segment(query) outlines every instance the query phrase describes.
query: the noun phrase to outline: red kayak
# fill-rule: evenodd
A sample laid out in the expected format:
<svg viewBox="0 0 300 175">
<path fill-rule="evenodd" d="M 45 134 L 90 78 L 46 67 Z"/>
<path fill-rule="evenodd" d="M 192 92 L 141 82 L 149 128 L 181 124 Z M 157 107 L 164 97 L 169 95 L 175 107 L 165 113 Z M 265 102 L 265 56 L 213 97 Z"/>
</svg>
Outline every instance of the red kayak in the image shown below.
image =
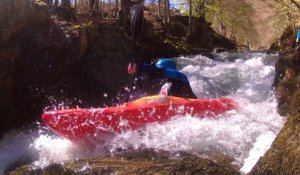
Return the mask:
<svg viewBox="0 0 300 175">
<path fill-rule="evenodd" d="M 196 99 L 188 99 L 170 96 L 165 97 L 155 96 L 148 97 L 145 97 L 119 106 L 102 108 L 88 109 L 70 109 L 55 111 L 47 111 L 42 115 L 42 119 L 47 126 L 56 133 L 64 137 L 74 141 L 78 141 L 88 137 L 99 137 L 111 133 L 119 133 L 119 132 L 131 129 L 136 129 L 149 123 L 158 122 L 164 122 L 175 116 L 179 116 L 190 115 L 201 118 L 215 118 L 217 115 L 233 109 L 237 108 L 236 102 L 231 99 L 225 98 L 204 100 Z"/>
</svg>

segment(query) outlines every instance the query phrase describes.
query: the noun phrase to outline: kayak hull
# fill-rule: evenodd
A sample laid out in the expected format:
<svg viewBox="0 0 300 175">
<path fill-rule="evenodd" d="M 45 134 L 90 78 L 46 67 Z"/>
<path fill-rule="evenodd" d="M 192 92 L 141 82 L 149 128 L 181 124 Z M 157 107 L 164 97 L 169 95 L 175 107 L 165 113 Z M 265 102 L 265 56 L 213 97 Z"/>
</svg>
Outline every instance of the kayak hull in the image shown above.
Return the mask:
<svg viewBox="0 0 300 175">
<path fill-rule="evenodd" d="M 78 141 L 88 138 L 95 137 L 101 137 L 107 134 L 116 133 L 123 131 L 132 129 L 133 130 L 143 126 L 149 123 L 158 122 L 164 122 L 176 116 L 180 116 L 189 115 L 202 118 L 215 118 L 220 114 L 233 109 L 237 108 L 236 102 L 231 99 L 225 98 L 205 100 L 193 99 L 187 99 L 178 97 L 166 96 L 168 97 L 153 96 L 146 97 L 118 106 L 102 108 L 88 109 L 71 109 L 43 112 L 42 119 L 46 126 L 59 135 L 60 135 L 71 140 Z"/>
</svg>

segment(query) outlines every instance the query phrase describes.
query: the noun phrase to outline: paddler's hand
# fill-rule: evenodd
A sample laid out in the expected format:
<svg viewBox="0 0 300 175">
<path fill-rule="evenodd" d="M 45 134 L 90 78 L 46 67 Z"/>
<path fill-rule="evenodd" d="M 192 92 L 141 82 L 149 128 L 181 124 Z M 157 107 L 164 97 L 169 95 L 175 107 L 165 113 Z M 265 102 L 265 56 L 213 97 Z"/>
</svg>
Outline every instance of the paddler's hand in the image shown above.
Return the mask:
<svg viewBox="0 0 300 175">
<path fill-rule="evenodd" d="M 129 63 L 128 68 L 128 74 L 132 74 L 131 75 L 136 73 L 136 67 L 137 67 L 135 63 Z"/>
</svg>

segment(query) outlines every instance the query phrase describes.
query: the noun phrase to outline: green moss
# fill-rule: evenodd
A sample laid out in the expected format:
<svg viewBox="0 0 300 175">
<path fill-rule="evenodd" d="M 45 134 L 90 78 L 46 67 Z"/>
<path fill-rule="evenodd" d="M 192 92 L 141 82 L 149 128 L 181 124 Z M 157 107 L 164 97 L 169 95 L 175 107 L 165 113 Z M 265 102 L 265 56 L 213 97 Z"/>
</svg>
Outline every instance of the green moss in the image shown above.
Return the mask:
<svg viewBox="0 0 300 175">
<path fill-rule="evenodd" d="M 35 0 L 31 2 L 34 4 L 40 6 L 47 6 L 47 4 L 41 0 Z"/>
<path fill-rule="evenodd" d="M 72 25 L 71 28 L 73 30 L 77 30 L 82 29 L 82 25 L 76 24 L 74 25 Z"/>
<path fill-rule="evenodd" d="M 252 172 L 253 175 L 260 174 L 274 174 L 279 175 L 296 174 L 300 174 L 300 132 L 300 114 L 298 110 L 300 103 L 300 90 L 299 88 L 295 94 L 294 94 L 291 105 L 291 114 L 288 119 L 284 127 L 275 140 L 270 150 L 266 153 L 264 157 L 260 159 L 260 160 Z"/>
<path fill-rule="evenodd" d="M 168 174 L 193 174 L 214 175 L 218 174 L 227 175 L 239 175 L 238 171 L 235 170 L 228 164 L 219 163 L 218 161 L 213 161 L 206 158 L 202 158 L 186 153 L 183 158 L 175 159 L 170 159 L 166 157 L 167 152 L 165 151 L 155 152 L 157 151 L 151 150 L 137 150 L 126 152 L 122 155 L 128 158 L 130 157 L 130 160 L 125 159 L 121 158 L 103 158 L 103 157 L 84 159 L 74 160 L 66 162 L 63 165 L 59 164 L 54 164 L 42 169 L 31 170 L 25 167 L 22 167 L 11 173 L 12 175 L 27 174 L 42 174 L 46 175 L 59 174 L 118 174 L 122 175 L 133 174 L 155 174 L 159 175 Z"/>
</svg>

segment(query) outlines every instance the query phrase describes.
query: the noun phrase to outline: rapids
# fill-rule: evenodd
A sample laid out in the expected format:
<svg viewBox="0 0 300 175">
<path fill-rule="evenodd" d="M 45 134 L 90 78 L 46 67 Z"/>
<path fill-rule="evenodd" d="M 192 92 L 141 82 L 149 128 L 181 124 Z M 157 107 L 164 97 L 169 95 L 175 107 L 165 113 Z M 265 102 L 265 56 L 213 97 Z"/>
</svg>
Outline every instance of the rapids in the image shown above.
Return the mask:
<svg viewBox="0 0 300 175">
<path fill-rule="evenodd" d="M 227 112 L 218 119 L 201 119 L 190 116 L 175 118 L 163 124 L 152 123 L 136 131 L 129 131 L 119 134 L 112 138 L 108 139 L 92 153 L 78 148 L 69 141 L 57 136 L 50 131 L 41 123 L 37 123 L 36 128 L 22 131 L 14 131 L 7 133 L 3 140 L 0 141 L 0 174 L 3 174 L 5 169 L 9 168 L 12 163 L 17 164 L 19 160 L 24 160 L 28 162 L 33 162 L 31 167 L 44 167 L 51 163 L 59 163 L 66 160 L 82 157 L 109 154 L 113 153 L 117 148 L 135 148 L 142 147 L 162 149 L 173 152 L 180 151 L 186 151 L 201 156 L 214 152 L 220 152 L 234 158 L 242 173 L 248 173 L 258 160 L 268 149 L 285 122 L 284 118 L 279 116 L 276 110 L 276 101 L 273 94 L 272 85 L 275 74 L 274 64 L 279 56 L 261 53 L 221 53 L 214 54 L 215 60 L 199 55 L 188 57 L 182 57 L 176 58 L 181 71 L 185 73 L 189 79 L 193 90 L 198 98 L 206 98 L 227 97 L 234 98 L 239 104 L 239 109 Z"/>
</svg>

